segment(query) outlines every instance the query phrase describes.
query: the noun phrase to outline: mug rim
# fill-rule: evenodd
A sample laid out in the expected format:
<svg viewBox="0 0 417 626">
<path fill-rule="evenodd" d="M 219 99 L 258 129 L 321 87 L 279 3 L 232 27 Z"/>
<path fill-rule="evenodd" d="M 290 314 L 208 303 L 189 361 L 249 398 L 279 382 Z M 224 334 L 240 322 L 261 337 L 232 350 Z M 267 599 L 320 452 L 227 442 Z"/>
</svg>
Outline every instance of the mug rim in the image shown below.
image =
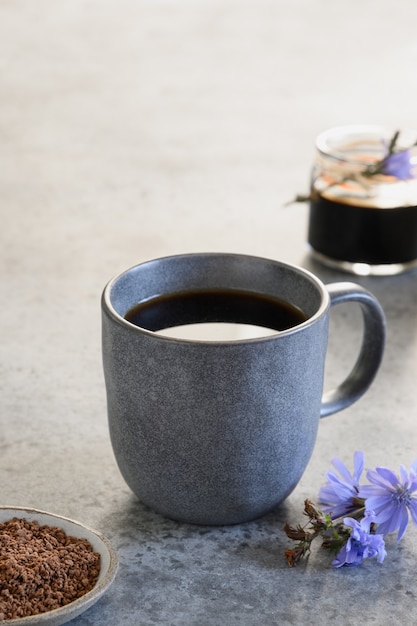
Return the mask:
<svg viewBox="0 0 417 626">
<path fill-rule="evenodd" d="M 272 341 L 280 337 L 294 334 L 302 331 L 317 322 L 330 309 L 330 296 L 323 282 L 309 270 L 300 266 L 287 262 L 260 256 L 240 253 L 208 252 L 191 252 L 168 255 L 146 260 L 131 266 L 115 275 L 108 281 L 103 290 L 101 301 L 103 311 L 107 312 L 110 317 L 120 325 L 131 330 L 141 333 L 162 341 L 174 342 L 182 344 L 218 345 L 243 344 Z M 239 339 L 220 339 L 212 340 L 204 339 L 184 338 L 162 335 L 130 322 L 115 310 L 111 300 L 112 287 L 123 277 L 140 267 L 150 264 L 182 258 L 187 259 L 193 258 L 226 257 L 240 258 L 255 262 L 260 261 L 284 267 L 296 273 L 301 274 L 311 282 L 321 294 L 321 302 L 316 312 L 303 322 L 289 328 L 263 336 Z"/>
</svg>

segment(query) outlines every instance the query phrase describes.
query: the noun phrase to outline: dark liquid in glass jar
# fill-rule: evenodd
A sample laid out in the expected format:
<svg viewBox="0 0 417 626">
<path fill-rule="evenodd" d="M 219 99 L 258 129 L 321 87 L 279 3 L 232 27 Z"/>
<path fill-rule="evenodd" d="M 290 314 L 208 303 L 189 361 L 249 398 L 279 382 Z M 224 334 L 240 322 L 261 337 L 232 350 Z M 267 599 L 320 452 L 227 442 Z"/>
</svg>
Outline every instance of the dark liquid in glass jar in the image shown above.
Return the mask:
<svg viewBox="0 0 417 626">
<path fill-rule="evenodd" d="M 333 259 L 355 263 L 365 263 L 370 265 L 406 263 L 417 259 L 417 206 L 405 206 L 394 208 L 373 208 L 357 206 L 329 200 L 319 195 L 310 204 L 310 213 L 308 237 L 308 241 L 314 250 Z"/>
</svg>

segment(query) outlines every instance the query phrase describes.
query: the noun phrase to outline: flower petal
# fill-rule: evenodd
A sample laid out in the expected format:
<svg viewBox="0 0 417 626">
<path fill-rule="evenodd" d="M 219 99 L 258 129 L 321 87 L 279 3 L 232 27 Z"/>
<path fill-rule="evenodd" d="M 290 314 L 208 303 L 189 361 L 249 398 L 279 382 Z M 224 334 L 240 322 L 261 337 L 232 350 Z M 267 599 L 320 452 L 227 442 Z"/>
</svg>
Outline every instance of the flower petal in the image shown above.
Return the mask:
<svg viewBox="0 0 417 626">
<path fill-rule="evenodd" d="M 408 524 L 409 517 L 407 507 L 403 506 L 400 511 L 400 521 L 398 533 L 397 537 L 397 541 L 400 541 L 404 535 L 405 532 Z"/>
<path fill-rule="evenodd" d="M 332 565 L 336 568 L 342 567 L 346 562 L 346 555 L 347 549 L 345 544 L 340 550 L 337 555 L 335 559 L 333 560 Z"/>
<path fill-rule="evenodd" d="M 336 495 L 342 494 L 342 498 L 350 497 L 357 492 L 356 491 L 353 486 L 342 481 L 337 477 L 329 474 L 328 477 L 329 481 L 328 485 L 332 487 Z"/>
<path fill-rule="evenodd" d="M 343 521 L 343 524 L 348 527 L 349 527 L 353 530 L 354 530 L 360 527 L 360 525 L 358 521 L 353 518 L 349 517 L 345 517 Z"/>
<path fill-rule="evenodd" d="M 383 487 L 375 485 L 363 485 L 359 490 L 358 497 L 363 498 L 382 496 L 387 497 L 385 498 L 391 497 L 392 493 L 391 491 L 392 490 L 388 491 Z"/>
<path fill-rule="evenodd" d="M 361 451 L 356 451 L 354 454 L 354 471 L 353 476 L 355 483 L 359 483 L 359 481 L 363 472 L 364 468 L 365 459 L 364 458 L 364 453 Z"/>
<path fill-rule="evenodd" d="M 413 168 L 411 160 L 411 154 L 410 150 L 402 150 L 386 157 L 383 166 L 383 173 L 393 176 L 401 180 L 407 180 L 413 177 Z"/>
<path fill-rule="evenodd" d="M 416 526 L 417 524 L 417 499 L 412 497 L 409 503 L 409 508 L 413 522 Z"/>
<path fill-rule="evenodd" d="M 399 527 L 401 523 L 402 517 L 402 507 L 398 506 L 399 507 L 390 507 L 390 515 L 384 515 L 384 519 L 381 523 L 379 520 L 378 515 L 376 520 L 378 525 L 378 533 L 385 535 L 395 532 Z"/>
<path fill-rule="evenodd" d="M 346 482 L 351 483 L 353 478 L 350 472 L 344 463 L 338 458 L 333 458 L 332 463 L 341 476 L 344 480 Z"/>
<path fill-rule="evenodd" d="M 408 472 L 404 465 L 401 465 L 400 468 L 400 481 L 399 481 L 403 486 L 408 488 L 409 487 L 411 482 L 409 478 Z"/>
<path fill-rule="evenodd" d="M 390 496 L 382 496 L 378 496 L 370 497 L 366 499 L 366 511 L 373 511 L 375 515 L 375 522 L 380 523 L 387 519 L 395 513 L 395 505 L 392 501 Z"/>
<path fill-rule="evenodd" d="M 393 471 L 388 468 L 384 467 L 377 467 L 373 473 L 371 469 L 367 475 L 370 480 L 369 474 L 371 474 L 375 482 L 378 482 L 378 484 L 385 484 L 390 485 L 394 487 L 398 485 L 399 481 L 397 475 Z"/>
</svg>

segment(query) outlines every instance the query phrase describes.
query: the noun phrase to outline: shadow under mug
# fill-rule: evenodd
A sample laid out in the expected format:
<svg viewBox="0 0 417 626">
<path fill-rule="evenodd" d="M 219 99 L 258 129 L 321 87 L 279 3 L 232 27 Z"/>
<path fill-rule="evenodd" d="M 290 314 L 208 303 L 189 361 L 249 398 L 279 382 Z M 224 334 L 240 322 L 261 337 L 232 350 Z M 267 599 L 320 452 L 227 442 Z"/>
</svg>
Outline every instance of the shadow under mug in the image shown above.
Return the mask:
<svg viewBox="0 0 417 626">
<path fill-rule="evenodd" d="M 360 398 L 372 382 L 382 360 L 385 338 L 385 318 L 381 306 L 370 292 L 353 283 L 336 283 L 326 286 L 308 270 L 277 261 L 239 254 L 200 253 L 166 257 L 142 263 L 118 275 L 107 284 L 102 295 L 102 344 L 110 436 L 116 460 L 126 482 L 135 494 L 152 509 L 173 519 L 196 524 L 217 525 L 238 523 L 255 519 L 273 509 L 293 491 L 309 462 L 315 443 L 320 418 L 344 409 Z M 268 336 L 239 340 L 195 340 L 166 337 L 127 321 L 123 316 L 138 303 L 166 294 L 198 290 L 234 290 L 265 295 L 289 303 L 303 312 L 305 320 L 292 327 Z M 350 300 L 360 304 L 364 319 L 362 345 L 356 362 L 350 374 L 338 387 L 322 394 L 330 308 Z"/>
</svg>

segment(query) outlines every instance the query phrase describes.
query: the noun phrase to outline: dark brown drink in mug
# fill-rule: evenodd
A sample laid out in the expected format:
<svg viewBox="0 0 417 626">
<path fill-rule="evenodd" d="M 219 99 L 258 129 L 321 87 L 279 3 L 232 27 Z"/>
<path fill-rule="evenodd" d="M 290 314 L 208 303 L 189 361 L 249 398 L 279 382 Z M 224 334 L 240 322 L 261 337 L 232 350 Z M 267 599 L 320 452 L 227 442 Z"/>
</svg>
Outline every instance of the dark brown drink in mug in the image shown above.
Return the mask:
<svg viewBox="0 0 417 626">
<path fill-rule="evenodd" d="M 240 331 L 240 326 L 244 325 L 243 331 L 251 332 L 253 336 L 265 334 L 269 331 L 282 331 L 293 327 L 306 321 L 307 316 L 301 309 L 281 299 L 269 295 L 239 290 L 223 289 L 207 289 L 176 292 L 154 297 L 135 305 L 124 316 L 126 320 L 140 327 L 153 331 L 172 329 L 170 336 L 179 335 L 178 327 L 196 325 L 194 334 L 201 339 L 207 337 L 206 324 L 219 325 L 217 333 L 233 336 Z"/>
</svg>

